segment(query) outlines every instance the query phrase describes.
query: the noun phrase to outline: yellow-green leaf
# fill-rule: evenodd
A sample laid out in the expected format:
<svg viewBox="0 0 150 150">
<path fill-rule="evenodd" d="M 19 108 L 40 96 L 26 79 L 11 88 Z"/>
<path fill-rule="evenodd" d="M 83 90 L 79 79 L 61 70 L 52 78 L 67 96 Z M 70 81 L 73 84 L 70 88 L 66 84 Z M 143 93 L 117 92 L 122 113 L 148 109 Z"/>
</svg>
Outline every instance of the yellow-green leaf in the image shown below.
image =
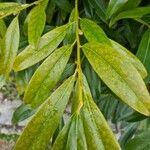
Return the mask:
<svg viewBox="0 0 150 150">
<path fill-rule="evenodd" d="M 143 63 L 148 71 L 149 74 L 150 72 L 150 29 L 148 29 L 144 34 L 141 41 L 136 55 Z"/>
<path fill-rule="evenodd" d="M 138 71 L 142 77 L 143 78 L 145 78 L 147 76 L 147 72 L 143 64 L 142 63 L 137 57 L 124 47 L 118 43 L 112 40 L 110 40 L 112 45 L 115 50 L 116 50 L 121 54 L 125 56 L 125 59 L 129 60 L 129 62 L 131 62 Z"/>
<path fill-rule="evenodd" d="M 18 17 L 14 18 L 13 20 L 9 26 L 5 35 L 3 43 L 2 52 L 1 64 L 0 65 L 1 65 L 2 73 L 3 74 L 7 76 L 8 76 L 10 72 L 12 69 L 15 58 L 18 50 L 19 44 L 19 30 Z"/>
<path fill-rule="evenodd" d="M 31 45 L 27 46 L 16 58 L 14 64 L 14 69 L 15 71 L 19 71 L 27 68 L 33 65 L 42 60 L 54 51 L 62 41 L 63 40 L 65 36 L 67 31 L 68 25 L 64 25 L 62 26 L 57 28 L 50 31 L 41 37 L 39 44 L 37 49 L 33 49 L 35 48 Z"/>
<path fill-rule="evenodd" d="M 36 47 L 40 39 L 40 37 L 44 29 L 46 19 L 45 8 L 41 5 L 39 4 L 38 6 L 34 7 L 31 11 L 29 15 L 30 17 L 28 23 L 28 38 L 29 44 L 34 46 Z"/>
<path fill-rule="evenodd" d="M 61 77 L 62 74 L 69 59 L 71 53 L 72 47 L 72 45 L 66 45 L 68 46 L 64 46 L 58 49 L 49 56 L 41 65 L 36 71 L 30 81 L 25 92 L 24 98 L 24 102 L 28 104 L 28 103 L 32 105 L 31 106 L 35 108 L 36 107 L 40 105 L 49 95 L 51 91 L 54 87 Z"/>
<path fill-rule="evenodd" d="M 122 46 L 118 43 L 114 41 L 109 39 L 102 29 L 94 22 L 90 20 L 86 19 L 81 19 L 81 28 L 84 34 L 84 35 L 89 42 L 95 42 L 107 44 L 111 46 L 122 55 L 130 62 L 132 63 L 139 72 L 144 79 L 147 75 L 147 72 L 145 68 L 142 63 L 138 60 L 139 59 L 124 47 Z"/>
<path fill-rule="evenodd" d="M 61 131 L 56 139 L 56 141 L 55 141 L 53 146 L 52 149 L 53 150 L 64 150 L 66 147 L 68 136 L 69 129 L 71 124 L 71 119 L 69 119 Z"/>
<path fill-rule="evenodd" d="M 119 98 L 130 106 L 137 111 L 145 115 L 149 116 L 150 114 L 150 96 L 142 78 L 134 66 L 130 63 L 119 53 L 113 48 L 109 46 L 104 44 L 94 43 L 88 43 L 90 44 L 85 44 L 83 47 L 83 51 L 93 68 L 105 83 Z"/>
<path fill-rule="evenodd" d="M 80 22 L 81 29 L 83 32 L 87 40 L 91 42 L 96 42 L 105 43 L 109 45 L 111 45 L 111 44 L 105 33 L 100 27 L 101 26 L 99 26 L 94 22 L 88 19 L 81 19 Z"/>
<path fill-rule="evenodd" d="M 109 26 L 111 26 L 119 20 L 122 19 L 130 18 L 137 19 L 135 18 L 140 18 L 147 14 L 150 14 L 150 6 L 146 6 L 148 7 L 138 7 L 133 9 L 127 10 L 124 11 L 118 14 L 117 16 L 113 17 L 112 18 L 109 24 Z"/>
<path fill-rule="evenodd" d="M 105 150 L 104 146 L 102 142 L 102 139 L 99 133 L 96 125 L 94 120 L 93 119 L 89 110 L 88 109 L 86 104 L 84 103 L 83 109 L 82 112 L 82 117 L 84 129 L 87 143 L 87 146 L 89 150 Z"/>
<path fill-rule="evenodd" d="M 73 77 L 75 76 L 72 76 L 69 78 L 55 91 L 54 92 L 40 107 L 37 112 L 33 117 L 24 130 L 22 134 L 18 140 L 15 146 L 14 150 L 31 150 L 29 149 L 36 150 L 45 150 L 46 147 L 55 131 L 60 121 L 66 106 L 73 87 L 75 78 Z"/>
<path fill-rule="evenodd" d="M 16 14 L 21 10 L 29 6 L 31 4 L 26 4 L 22 5 L 18 3 L 10 2 L 1 2 L 0 5 L 0 19 L 1 19 L 7 16 L 12 14 Z"/>
<path fill-rule="evenodd" d="M 84 89 L 83 87 L 84 95 L 84 105 L 82 109 L 82 115 L 83 119 L 84 129 L 86 136 L 88 147 L 88 149 L 94 150 L 92 149 L 100 150 L 104 149 L 105 150 L 121 150 L 121 149 L 116 139 L 108 125 L 104 117 L 96 105 L 93 100 L 89 89 L 88 84 L 85 78 L 84 79 Z M 100 144 L 100 146 L 97 145 Z"/>
<path fill-rule="evenodd" d="M 79 149 L 87 150 L 86 138 L 85 137 L 84 131 L 83 124 L 80 114 L 79 115 L 75 114 L 67 121 L 67 122 L 65 126 L 63 127 L 62 131 L 61 131 L 56 139 L 56 140 L 52 148 L 52 150 L 65 150 L 63 149 L 72 150 L 78 150 L 76 149 L 81 150 Z"/>
<path fill-rule="evenodd" d="M 77 150 L 77 139 L 78 129 L 77 131 L 78 127 L 77 122 L 77 117 L 76 116 L 72 118 L 70 127 L 68 133 L 68 137 L 66 147 L 65 149 L 68 150 Z"/>
<path fill-rule="evenodd" d="M 3 38 L 7 30 L 7 28 L 5 24 L 4 20 L 0 19 L 0 38 Z"/>
</svg>

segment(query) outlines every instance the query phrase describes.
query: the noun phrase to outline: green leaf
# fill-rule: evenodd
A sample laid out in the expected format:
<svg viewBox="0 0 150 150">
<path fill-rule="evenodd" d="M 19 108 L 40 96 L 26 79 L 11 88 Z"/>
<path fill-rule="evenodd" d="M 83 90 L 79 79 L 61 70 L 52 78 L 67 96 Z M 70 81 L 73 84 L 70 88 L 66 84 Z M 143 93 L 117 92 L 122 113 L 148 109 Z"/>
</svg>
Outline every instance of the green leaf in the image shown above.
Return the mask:
<svg viewBox="0 0 150 150">
<path fill-rule="evenodd" d="M 143 64 L 142 63 L 137 57 L 124 47 L 118 43 L 112 40 L 110 40 L 114 49 L 118 51 L 118 52 L 124 56 L 125 56 L 125 60 L 126 59 L 131 63 L 133 64 L 131 65 L 135 65 L 134 66 L 140 74 L 141 75 L 143 79 L 147 76 L 147 72 Z"/>
<path fill-rule="evenodd" d="M 150 135 L 150 129 L 147 130 L 134 137 L 133 139 L 129 140 L 130 141 L 126 144 L 125 149 L 126 150 L 134 150 L 132 149 L 139 150 L 146 150 L 150 149 L 150 137 L 149 139 Z"/>
<path fill-rule="evenodd" d="M 58 136 L 52 148 L 52 150 L 59 150 L 70 149 L 75 150 L 79 149 L 80 150 L 80 149 L 87 150 L 87 146 L 85 137 L 83 125 L 80 114 L 78 115 L 75 113 L 67 122 L 66 124 Z"/>
<path fill-rule="evenodd" d="M 73 117 L 71 121 L 71 124 L 69 129 L 67 142 L 66 147 L 67 150 L 77 150 L 77 137 L 78 132 L 77 128 L 78 130 L 77 121 L 78 118 L 77 117 Z"/>
<path fill-rule="evenodd" d="M 144 34 L 141 41 L 136 55 L 142 62 L 145 66 L 149 73 L 150 73 L 150 29 L 148 29 Z"/>
<path fill-rule="evenodd" d="M 107 18 L 109 18 L 119 10 L 117 9 L 119 9 L 126 3 L 127 3 L 128 0 L 110 0 L 107 8 Z"/>
<path fill-rule="evenodd" d="M 95 71 L 105 83 L 119 98 L 126 103 L 131 107 L 137 111 L 145 115 L 149 116 L 150 114 L 150 96 L 149 94 L 142 78 L 134 66 L 130 63 L 121 55 L 116 50 L 109 46 L 104 44 L 94 43 L 88 43 L 90 44 L 85 44 L 83 47 L 83 51 L 85 55 L 89 61 Z"/>
<path fill-rule="evenodd" d="M 60 0 L 62 1 L 58 0 L 54 0 L 54 1 L 58 7 L 59 7 L 64 11 L 69 13 L 70 11 L 71 13 L 72 7 L 72 6 L 69 1 L 70 0 Z"/>
<path fill-rule="evenodd" d="M 7 77 L 12 69 L 15 58 L 18 50 L 19 44 L 19 30 L 18 17 L 16 17 L 16 19 L 15 17 L 9 26 L 7 30 L 6 34 L 4 38 L 4 44 L 2 50 L 2 58 L 1 63 L 0 65 L 2 70 L 2 74 L 3 74 Z"/>
<path fill-rule="evenodd" d="M 66 34 L 68 27 L 68 25 L 64 25 L 62 26 L 57 28 L 50 31 L 41 37 L 38 47 L 38 49 L 34 49 L 32 45 L 27 46 L 24 51 L 21 52 L 16 58 L 14 64 L 14 69 L 15 71 L 19 71 L 27 68 L 33 65 L 42 60 L 54 51 L 62 41 L 64 38 Z"/>
<path fill-rule="evenodd" d="M 103 150 L 101 149 L 108 150 L 120 150 L 120 147 L 112 132 L 107 123 L 105 119 L 100 111 L 94 102 L 91 95 L 86 79 L 84 77 L 84 85 L 83 89 L 84 93 L 84 105 L 82 109 L 82 113 L 84 129 L 87 141 L 88 147 L 88 149 L 92 149 Z"/>
<path fill-rule="evenodd" d="M 119 12 L 131 9 L 135 8 L 140 4 L 142 0 L 128 0 L 123 6 L 119 8 L 117 12 L 116 11 L 117 14 L 114 15 L 117 15 L 118 13 L 118 11 Z"/>
<path fill-rule="evenodd" d="M 0 20 L 0 38 L 3 38 L 7 30 L 7 28 L 4 21 L 1 19 Z"/>
<path fill-rule="evenodd" d="M 97 14 L 102 20 L 102 21 L 106 22 L 106 15 L 105 2 L 102 0 L 90 0 L 89 2 L 94 9 L 95 9 Z"/>
<path fill-rule="evenodd" d="M 20 5 L 22 4 L 11 2 L 4 2 L 6 3 L 2 2 L 0 4 L 0 19 L 1 19 L 7 16 L 12 14 L 16 14 L 21 10 L 27 7 L 28 5 L 29 4 Z"/>
<path fill-rule="evenodd" d="M 45 10 L 44 7 L 40 6 L 42 5 L 37 5 L 39 6 L 34 7 L 31 11 L 29 15 L 30 17 L 28 24 L 28 38 L 29 44 L 34 46 L 36 47 L 39 42 L 40 38 L 41 35 L 44 29 L 46 18 Z"/>
<path fill-rule="evenodd" d="M 93 115 L 92 117 L 89 109 L 88 111 L 87 104 L 84 104 L 84 106 L 82 112 L 82 117 L 84 129 L 86 138 L 87 144 L 88 149 L 91 150 L 95 149 L 98 150 L 103 150 L 105 149 L 103 144 L 102 141 L 100 134 L 99 135 L 98 130 L 96 124 L 94 119 L 93 121 L 93 117 L 92 119 Z"/>
<path fill-rule="evenodd" d="M 24 98 L 24 102 L 27 104 L 32 104 L 30 105 L 34 108 L 37 107 L 47 98 L 54 87 L 61 77 L 62 74 L 69 59 L 72 49 L 72 45 L 66 45 L 68 46 L 64 46 L 58 49 L 49 56 L 38 68 L 32 77 L 25 92 Z"/>
<path fill-rule="evenodd" d="M 73 9 L 70 15 L 69 22 L 70 23 L 72 23 L 72 25 L 70 25 L 70 27 L 68 29 L 66 36 L 64 40 L 64 44 L 71 44 L 75 41 L 76 35 L 76 31 L 75 33 L 76 29 L 75 16 L 75 9 Z"/>
<path fill-rule="evenodd" d="M 122 148 L 123 150 L 124 148 L 126 143 L 130 140 L 137 130 L 139 124 L 137 123 L 133 123 L 128 125 L 124 128 L 124 133 L 120 136 L 119 141 L 120 145 Z"/>
<path fill-rule="evenodd" d="M 140 7 L 133 9 L 124 11 L 118 14 L 117 16 L 113 17 L 112 18 L 109 24 L 109 26 L 111 26 L 117 22 L 117 21 L 121 19 L 132 18 L 133 19 L 140 18 L 147 14 L 150 14 L 150 6 L 146 6 L 148 7 Z"/>
<path fill-rule="evenodd" d="M 64 82 L 41 106 L 28 124 L 24 130 L 22 134 L 18 140 L 15 146 L 14 150 L 20 150 L 20 149 L 24 150 L 35 149 L 39 150 L 44 150 L 49 142 L 57 127 L 60 121 L 67 104 L 67 103 L 73 87 L 75 78 L 73 77 L 75 76 L 72 76 Z"/>
<path fill-rule="evenodd" d="M 88 19 L 81 19 L 80 22 L 81 29 L 83 32 L 87 40 L 91 42 L 94 42 L 107 43 L 108 45 L 112 45 L 111 44 L 104 31 L 94 22 Z"/>
<path fill-rule="evenodd" d="M 61 131 L 56 139 L 56 140 L 52 148 L 52 150 L 64 150 L 65 149 L 68 137 L 69 130 L 71 123 L 71 119 L 69 119 L 66 124 L 63 128 L 62 131 Z"/>
<path fill-rule="evenodd" d="M 16 125 L 18 124 L 16 123 L 20 123 L 19 122 L 24 120 L 28 118 L 34 114 L 34 110 L 28 105 L 25 105 L 23 104 L 21 105 L 17 108 L 13 114 L 12 121 L 13 124 Z"/>
<path fill-rule="evenodd" d="M 101 28 L 94 22 L 90 20 L 86 19 L 81 19 L 81 28 L 86 38 L 89 42 L 97 42 L 106 44 L 106 43 L 111 46 L 122 55 L 130 62 L 134 65 L 144 79 L 147 75 L 147 72 L 142 63 L 138 60 L 136 56 L 134 55 L 124 47 L 122 46 L 118 43 L 114 41 L 109 39 Z"/>
<path fill-rule="evenodd" d="M 87 143 L 85 135 L 85 132 L 82 119 L 80 115 L 78 117 L 78 128 L 77 141 L 77 148 L 80 150 L 81 149 L 88 150 Z"/>
</svg>

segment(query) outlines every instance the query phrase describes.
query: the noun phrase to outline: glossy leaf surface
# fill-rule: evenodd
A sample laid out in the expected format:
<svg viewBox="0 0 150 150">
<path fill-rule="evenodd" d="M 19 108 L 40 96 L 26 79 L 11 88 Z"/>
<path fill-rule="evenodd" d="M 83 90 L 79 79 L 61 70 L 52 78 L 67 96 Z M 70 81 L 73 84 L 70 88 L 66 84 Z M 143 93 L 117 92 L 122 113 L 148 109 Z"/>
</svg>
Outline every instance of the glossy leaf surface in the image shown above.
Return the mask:
<svg viewBox="0 0 150 150">
<path fill-rule="evenodd" d="M 134 150 L 132 149 L 141 150 L 148 150 L 150 147 L 150 137 L 149 139 L 150 134 L 150 130 L 149 129 L 145 131 L 140 133 L 140 134 L 134 137 L 133 139 L 129 140 L 127 144 L 126 145 L 125 150 Z"/>
<path fill-rule="evenodd" d="M 84 93 L 84 105 L 82 109 L 82 116 L 84 129 L 86 137 L 88 148 L 90 150 L 95 149 L 100 150 L 104 149 L 105 150 L 113 149 L 111 150 L 120 150 L 120 146 L 118 145 L 117 141 L 114 136 L 112 132 L 102 114 L 94 102 L 91 95 L 86 79 L 84 77 L 84 89 L 83 87 Z"/>
<path fill-rule="evenodd" d="M 111 90 L 120 98 L 126 103 L 133 108 L 141 113 L 142 113 L 148 116 L 150 115 L 150 96 L 144 83 L 140 75 L 131 63 L 127 62 L 116 50 L 108 46 L 103 44 L 93 43 L 88 43 L 90 44 L 85 44 L 83 47 L 83 51 L 85 55 L 94 69 L 100 77 Z"/>
<path fill-rule="evenodd" d="M 105 22 L 106 22 L 106 14 L 105 1 L 103 0 L 90 0 L 89 2 L 91 5 L 96 11 L 96 13 L 101 19 L 102 20 Z"/>
<path fill-rule="evenodd" d="M 142 62 L 145 66 L 149 73 L 150 73 L 150 29 L 148 29 L 144 34 L 141 41 L 136 55 Z"/>
<path fill-rule="evenodd" d="M 36 107 L 40 105 L 49 95 L 52 90 L 61 77 L 62 74 L 69 59 L 71 53 L 72 47 L 71 45 L 68 45 L 58 49 L 54 52 L 41 64 L 32 77 L 25 92 L 24 98 L 24 102 L 28 104 L 32 104 L 30 105 L 35 108 Z"/>
<path fill-rule="evenodd" d="M 145 78 L 147 75 L 147 71 L 142 63 L 137 57 L 124 47 L 118 43 L 112 40 L 110 40 L 114 49 L 116 50 L 121 54 L 125 56 L 125 60 L 126 59 L 131 63 L 132 63 L 137 70 L 140 74 L 142 77 L 143 78 Z"/>
<path fill-rule="evenodd" d="M 30 18 L 28 24 L 28 38 L 29 44 L 30 44 L 36 47 L 39 41 L 41 35 L 43 31 L 45 25 L 46 17 L 44 6 L 43 8 L 41 5 L 37 5 L 39 6 L 34 7 L 31 11 L 29 15 L 30 15 Z"/>
<path fill-rule="evenodd" d="M 139 18 L 140 18 L 147 14 L 150 14 L 150 7 L 148 6 L 146 7 L 140 7 L 133 9 L 125 11 L 124 11 L 120 13 L 115 17 L 111 19 L 110 23 L 110 27 L 111 26 L 119 20 L 121 19 L 132 18 L 136 18 L 134 19 Z"/>
<path fill-rule="evenodd" d="M 66 147 L 67 140 L 68 138 L 68 134 L 71 123 L 71 119 L 69 119 L 67 123 L 65 125 L 62 130 L 59 134 L 52 148 L 52 150 L 64 150 Z"/>
<path fill-rule="evenodd" d="M 89 42 L 97 42 L 106 44 L 106 43 L 111 46 L 123 56 L 130 62 L 134 65 L 144 79 L 147 75 L 147 72 L 145 68 L 138 58 L 135 56 L 129 51 L 124 47 L 122 46 L 118 43 L 114 41 L 109 39 L 101 28 L 94 22 L 90 20 L 86 19 L 81 19 L 81 28 L 84 34 L 84 35 Z"/>
<path fill-rule="evenodd" d="M 19 30 L 18 17 L 16 17 L 16 19 L 15 17 L 9 26 L 7 30 L 6 34 L 4 38 L 4 43 L 2 49 L 2 54 L 1 58 L 2 60 L 1 64 L 2 74 L 6 75 L 7 77 L 12 69 L 14 61 L 15 58 L 18 50 L 19 44 Z"/>
<path fill-rule="evenodd" d="M 58 136 L 52 148 L 52 150 L 59 150 L 70 149 L 75 150 L 80 149 L 78 150 L 82 149 L 87 150 L 86 138 L 85 137 L 84 131 L 83 124 L 80 114 L 79 115 L 75 114 L 67 121 L 67 122 Z"/>
<path fill-rule="evenodd" d="M 7 30 L 7 28 L 5 24 L 4 20 L 0 19 L 0 38 L 3 38 Z"/>
<path fill-rule="evenodd" d="M 18 3 L 10 2 L 6 2 L 4 3 L 0 3 L 0 19 L 1 19 L 7 16 L 12 14 L 16 14 L 21 10 L 28 6 L 28 4 L 26 5 L 27 4 L 23 5 L 22 5 Z"/>
<path fill-rule="evenodd" d="M 126 3 L 127 3 L 128 0 L 110 0 L 107 8 L 107 18 L 109 18 L 114 14 L 116 13 L 118 9 L 119 9 Z"/>
<path fill-rule="evenodd" d="M 21 150 L 37 149 L 44 150 L 49 142 L 57 127 L 60 121 L 66 106 L 73 87 L 74 81 L 74 77 L 72 76 L 68 79 L 55 91 L 54 92 L 41 106 L 28 124 L 24 130 L 23 134 L 21 136 L 18 140 L 15 146 L 14 150 L 18 150 L 23 149 Z"/>
<path fill-rule="evenodd" d="M 38 47 L 38 49 L 34 49 L 32 45 L 27 46 L 16 58 L 14 64 L 14 69 L 15 71 L 19 71 L 27 68 L 33 65 L 42 60 L 54 51 L 62 41 L 63 40 L 65 36 L 67 31 L 68 25 L 64 25 L 64 26 L 59 27 L 50 31 L 41 37 Z"/>
<path fill-rule="evenodd" d="M 91 42 L 95 42 L 106 43 L 109 45 L 111 44 L 104 31 L 94 22 L 88 19 L 81 19 L 80 23 L 81 29 L 83 32 L 87 40 Z"/>
</svg>

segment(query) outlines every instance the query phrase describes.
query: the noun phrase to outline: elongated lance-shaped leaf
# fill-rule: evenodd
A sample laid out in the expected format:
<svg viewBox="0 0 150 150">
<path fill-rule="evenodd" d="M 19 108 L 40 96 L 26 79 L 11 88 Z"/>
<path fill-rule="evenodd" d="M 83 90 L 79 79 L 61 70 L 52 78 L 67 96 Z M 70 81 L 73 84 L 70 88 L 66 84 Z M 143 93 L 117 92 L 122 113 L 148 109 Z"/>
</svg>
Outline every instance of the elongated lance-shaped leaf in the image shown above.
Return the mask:
<svg viewBox="0 0 150 150">
<path fill-rule="evenodd" d="M 80 149 L 78 150 L 82 149 L 87 150 L 87 147 L 85 135 L 84 133 L 83 122 L 82 122 L 80 114 L 79 115 L 75 113 L 67 122 L 66 124 L 56 139 L 56 140 L 52 148 L 52 150 L 61 150 L 68 149 L 68 150 L 70 149 L 75 150 Z"/>
<path fill-rule="evenodd" d="M 37 107 L 49 96 L 50 92 L 54 87 L 61 77 L 62 74 L 69 59 L 71 53 L 72 47 L 72 45 L 66 45 L 68 46 L 64 46 L 58 49 L 49 56 L 41 65 L 36 71 L 31 79 L 25 92 L 24 99 L 24 101 L 27 105 L 29 102 L 33 108 Z"/>
<path fill-rule="evenodd" d="M 109 18 L 119 10 L 123 5 L 127 3 L 128 0 L 110 0 L 107 8 L 107 18 Z"/>
<path fill-rule="evenodd" d="M 101 149 L 108 150 L 121 150 L 121 149 L 116 139 L 108 125 L 104 117 L 94 102 L 92 98 L 88 84 L 85 77 L 84 78 L 84 85 L 83 89 L 84 97 L 84 104 L 82 110 L 82 114 L 84 129 L 86 136 L 88 147 L 88 149 L 92 149 L 103 150 Z M 98 146 L 98 143 L 102 145 Z"/>
<path fill-rule="evenodd" d="M 18 3 L 11 2 L 7 2 L 3 3 L 5 2 L 2 3 L 1 1 L 0 6 L 0 19 L 1 19 L 7 16 L 12 14 L 16 14 L 23 9 L 26 8 L 32 4 L 24 4 L 22 5 Z"/>
<path fill-rule="evenodd" d="M 71 124 L 71 120 L 70 118 L 63 128 L 56 139 L 56 140 L 52 148 L 52 150 L 64 150 L 66 147 L 68 136 L 69 129 Z"/>
<path fill-rule="evenodd" d="M 111 45 L 111 44 L 104 31 L 94 22 L 88 19 L 81 19 L 80 22 L 81 29 L 83 32 L 87 40 L 91 42 L 96 42 L 105 43 L 109 45 Z"/>
<path fill-rule="evenodd" d="M 7 30 L 7 28 L 5 24 L 4 20 L 0 19 L 0 38 L 3 38 Z"/>
<path fill-rule="evenodd" d="M 54 92 L 40 107 L 37 112 L 33 117 L 24 130 L 22 134 L 18 140 L 15 146 L 14 150 L 28 150 L 32 149 L 37 150 L 45 150 L 46 147 L 50 140 L 58 125 L 60 121 L 66 106 L 73 87 L 75 78 L 76 77 L 72 76 L 69 78 L 57 89 Z"/>
<path fill-rule="evenodd" d="M 76 116 L 72 118 L 70 128 L 69 129 L 67 142 L 66 147 L 65 149 L 70 150 L 70 149 L 75 150 L 77 150 L 77 138 L 78 130 L 77 132 L 78 127 L 77 122 L 78 118 Z"/>
<path fill-rule="evenodd" d="M 91 115 L 89 110 L 88 109 L 86 104 L 84 103 L 83 109 L 82 112 L 82 117 L 84 129 L 87 143 L 87 146 L 89 150 L 94 150 L 92 149 L 101 150 L 105 150 L 104 145 L 103 145 L 101 136 L 98 131 L 96 124 Z"/>
<path fill-rule="evenodd" d="M 114 49 L 118 51 L 119 53 L 125 56 L 128 61 L 129 59 L 129 62 L 131 62 L 140 74 L 141 75 L 143 79 L 147 76 L 147 71 L 142 63 L 137 57 L 124 47 L 118 43 L 112 40 L 110 40 L 112 45 Z"/>
<path fill-rule="evenodd" d="M 135 137 L 129 140 L 128 141 L 126 144 L 124 149 L 127 150 L 134 150 L 132 149 L 141 150 L 148 150 L 150 147 L 150 137 L 149 139 L 150 133 L 150 129 L 148 128 L 146 129 L 141 132 L 140 133 L 140 134 L 133 136 Z"/>
<path fill-rule="evenodd" d="M 40 39 L 40 37 L 44 29 L 46 19 L 45 8 L 44 6 L 43 8 L 43 6 L 39 4 L 38 6 L 34 7 L 31 11 L 29 15 L 30 15 L 29 21 L 28 24 L 28 38 L 29 44 L 34 46 L 36 47 Z"/>
<path fill-rule="evenodd" d="M 114 41 L 109 39 L 102 29 L 94 22 L 90 20 L 86 19 L 81 19 L 81 28 L 86 38 L 89 42 L 97 42 L 107 44 L 111 46 L 123 56 L 130 62 L 134 65 L 134 66 L 139 72 L 144 79 L 147 75 L 147 72 L 145 68 L 138 58 L 135 57 L 137 56 L 135 56 L 129 51 L 124 47 L 122 46 L 118 43 Z"/>
<path fill-rule="evenodd" d="M 19 44 L 19 28 L 18 17 L 19 16 L 15 17 L 9 26 L 5 35 L 4 39 L 3 43 L 4 42 L 2 49 L 2 57 L 1 62 L 0 66 L 1 64 L 2 74 L 3 74 L 7 77 L 12 69 L 14 61 L 15 58 L 18 50 Z"/>
<path fill-rule="evenodd" d="M 149 94 L 142 78 L 138 72 L 131 63 L 130 63 L 121 55 L 114 49 L 109 46 L 104 44 L 94 43 L 88 43 L 83 46 L 83 51 L 85 55 L 89 61 L 95 71 L 105 83 L 119 98 L 126 103 L 131 107 L 137 111 L 145 115 L 149 116 L 150 114 L 150 96 Z"/>
<path fill-rule="evenodd" d="M 50 31 L 41 37 L 39 44 L 37 49 L 34 49 L 32 45 L 27 46 L 24 51 L 21 52 L 16 58 L 14 64 L 14 69 L 15 71 L 19 71 L 27 68 L 33 65 L 42 60 L 54 51 L 62 41 L 66 35 L 67 29 L 69 25 L 65 25 L 56 28 L 51 31 Z"/>
<path fill-rule="evenodd" d="M 90 0 L 89 2 L 94 9 L 95 9 L 97 14 L 101 19 L 102 21 L 106 22 L 106 15 L 105 2 L 102 0 L 98 1 L 100 0 Z"/>
<path fill-rule="evenodd" d="M 85 130 L 83 125 L 83 121 L 80 114 L 79 116 L 78 114 L 78 127 L 77 131 L 78 129 L 77 140 L 77 148 L 80 150 L 81 149 L 88 150 L 87 143 L 85 135 Z"/>
<path fill-rule="evenodd" d="M 140 43 L 136 56 L 142 61 L 149 73 L 150 73 L 150 29 L 148 29 L 144 34 Z"/>
<path fill-rule="evenodd" d="M 150 6 L 146 6 L 148 7 L 139 7 L 134 9 L 128 10 L 126 10 L 118 14 L 117 16 L 113 17 L 112 18 L 110 21 L 109 26 L 111 26 L 117 22 L 117 21 L 121 19 L 132 18 L 133 19 L 140 18 L 147 14 L 150 14 Z"/>
<path fill-rule="evenodd" d="M 76 35 L 76 31 L 75 33 L 76 29 L 75 16 L 75 9 L 73 9 L 70 15 L 69 19 L 69 23 L 72 23 L 72 25 L 70 25 L 70 27 L 68 29 L 66 36 L 64 40 L 64 44 L 71 44 L 75 41 Z"/>
</svg>

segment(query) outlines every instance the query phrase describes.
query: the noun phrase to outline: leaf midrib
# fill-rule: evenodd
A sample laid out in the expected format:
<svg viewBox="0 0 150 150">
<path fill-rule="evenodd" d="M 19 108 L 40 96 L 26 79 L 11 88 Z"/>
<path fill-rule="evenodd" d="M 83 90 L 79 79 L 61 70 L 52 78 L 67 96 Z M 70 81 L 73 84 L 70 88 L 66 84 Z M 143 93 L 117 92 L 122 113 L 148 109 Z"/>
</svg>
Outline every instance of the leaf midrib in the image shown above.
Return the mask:
<svg viewBox="0 0 150 150">
<path fill-rule="evenodd" d="M 63 94 L 61 96 L 54 104 L 52 102 L 53 106 L 56 106 L 59 101 L 64 97 L 67 92 L 65 91 L 68 91 L 69 88 L 71 83 L 73 80 L 73 78 L 72 78 L 66 87 Z M 37 136 L 31 136 L 33 137 L 31 142 L 31 139 L 28 144 L 29 145 L 30 143 L 30 147 L 33 147 L 34 141 L 37 140 L 38 142 L 41 136 L 38 136 L 39 134 L 43 132 L 36 132 L 38 133 L 36 134 Z M 41 123 L 38 129 L 40 131 L 41 131 L 41 128 L 43 128 L 43 124 Z M 48 101 L 45 101 L 45 103 L 43 103 L 43 106 L 47 103 L 49 103 L 47 102 L 53 99 L 48 99 Z M 49 117 L 48 117 L 45 119 L 46 120 L 41 122 L 47 122 L 48 119 L 49 121 Z M 53 110 L 49 111 L 50 112 L 46 115 L 49 116 L 49 113 L 50 115 Z M 38 115 L 38 111 L 37 111 L 34 116 L 37 116 Z M 42 107 L 41 105 L 41 107 L 40 110 Z M 56 111 L 59 112 L 61 111 Z M 32 141 L 32 145 L 31 143 Z"/>
<path fill-rule="evenodd" d="M 66 52 L 62 54 L 55 63 L 55 65 L 53 65 L 53 66 L 49 71 L 45 77 L 42 81 L 41 83 L 45 83 L 43 82 L 48 78 L 46 77 L 50 74 L 49 73 L 54 67 L 58 62 L 64 55 L 65 54 L 70 50 L 68 49 L 72 49 L 71 48 L 70 46 L 66 51 L 66 48 L 63 52 L 65 51 Z M 38 88 L 37 88 L 36 92 L 40 91 L 39 90 L 43 85 L 44 84 L 39 84 Z M 33 95 L 31 99 L 33 99 L 32 102 L 34 102 L 36 96 Z M 29 84 L 30 84 L 30 83 L 29 82 Z"/>
<path fill-rule="evenodd" d="M 146 107 L 142 101 L 140 100 L 134 90 L 128 85 L 126 80 L 121 77 L 120 73 L 117 72 L 119 71 L 116 71 L 114 66 L 110 65 L 109 62 L 108 63 L 106 59 L 104 59 L 100 54 L 101 57 L 106 63 L 107 64 L 118 74 L 125 83 L 130 90 L 133 91 L 134 95 L 138 98 L 136 99 L 141 101 L 140 102 L 143 104 L 144 107 L 146 108 Z M 85 46 L 84 47 L 86 48 L 94 53 L 95 53 L 95 55 L 99 56 L 99 54 L 91 49 Z M 98 58 L 99 60 L 99 57 Z M 131 63 L 131 65 L 132 65 L 132 64 Z M 97 72 L 97 71 L 96 70 L 96 72 Z M 120 96 L 119 95 L 119 97 L 120 97 Z M 121 99 L 122 99 L 122 98 L 121 97 Z"/>
</svg>

